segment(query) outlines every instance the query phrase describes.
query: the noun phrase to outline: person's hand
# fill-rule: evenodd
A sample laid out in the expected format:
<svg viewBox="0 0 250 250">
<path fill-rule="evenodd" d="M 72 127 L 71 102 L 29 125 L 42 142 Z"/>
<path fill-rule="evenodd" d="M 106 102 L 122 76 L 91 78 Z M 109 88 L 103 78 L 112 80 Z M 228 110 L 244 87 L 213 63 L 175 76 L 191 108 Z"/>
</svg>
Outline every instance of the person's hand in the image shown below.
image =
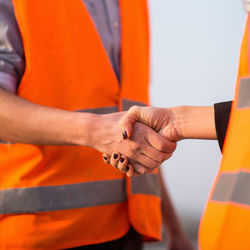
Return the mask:
<svg viewBox="0 0 250 250">
<path fill-rule="evenodd" d="M 113 152 L 112 155 L 106 154 L 108 153 L 103 153 L 103 157 L 104 163 L 109 164 L 115 168 L 119 170 L 125 174 L 129 177 L 135 177 L 139 175 L 140 174 L 136 172 L 134 168 L 129 162 L 128 158 L 125 156 L 117 152 Z M 143 167 L 142 165 L 141 167 Z M 139 163 L 138 164 L 139 166 Z"/>
<path fill-rule="evenodd" d="M 124 140 L 121 135 L 121 131 L 119 125 L 119 121 L 125 113 L 116 113 L 114 114 L 104 115 L 96 117 L 96 121 L 93 121 L 93 125 L 91 129 L 89 141 L 90 141 L 89 147 L 90 146 L 101 152 L 104 152 L 110 155 L 116 156 L 116 160 L 120 160 L 120 155 L 126 155 L 129 159 L 129 163 L 133 165 L 136 173 L 143 174 L 150 172 L 171 156 L 176 147 L 176 143 L 168 141 L 153 130 L 147 126 L 141 123 L 135 123 L 133 132 L 129 139 Z M 121 171 L 126 172 L 127 168 L 126 161 L 121 166 Z M 120 152 L 116 155 L 112 152 Z"/>
<path fill-rule="evenodd" d="M 167 138 L 172 141 L 177 141 L 181 139 L 178 134 L 175 128 L 174 117 L 175 119 L 174 113 L 171 109 L 155 108 L 149 107 L 145 107 L 133 106 L 130 110 L 126 112 L 120 121 L 120 126 L 122 130 L 126 132 L 129 138 L 137 135 L 137 131 L 136 126 L 132 127 L 138 121 L 145 124 L 153 129 L 161 135 Z M 146 169 L 137 162 L 136 166 L 129 156 L 118 151 L 110 153 L 104 153 L 103 155 L 104 163 L 109 164 L 125 173 L 130 177 L 138 175 L 138 174 L 147 173 L 151 171 L 160 164 L 151 167 L 151 170 Z M 167 160 L 171 155 L 164 159 Z"/>
<path fill-rule="evenodd" d="M 176 142 L 183 139 L 216 139 L 216 132 L 214 118 L 214 110 L 213 106 L 202 107 L 182 106 L 171 108 L 162 108 L 144 107 L 134 106 L 128 110 L 121 119 L 120 122 L 121 133 L 127 135 L 127 138 L 130 138 L 133 133 L 133 124 L 136 122 L 140 122 L 152 128 L 162 136 L 171 141 Z M 104 161 L 107 163 L 111 163 L 112 166 L 117 165 L 116 161 L 109 161 L 109 156 L 106 156 L 107 160 Z M 130 157 L 122 154 L 121 157 Z"/>
<path fill-rule="evenodd" d="M 120 122 L 121 131 L 126 134 L 129 138 L 133 129 L 133 124 L 136 122 L 142 122 L 156 131 L 166 138 L 171 141 L 178 141 L 184 139 L 217 139 L 214 116 L 214 106 L 180 106 L 169 108 L 161 108 L 145 107 L 133 106 L 122 118 Z"/>
<path fill-rule="evenodd" d="M 136 122 L 140 122 L 150 127 L 160 134 L 166 138 L 171 141 L 178 141 L 182 139 L 181 131 L 177 129 L 178 122 L 176 118 L 175 112 L 175 108 L 161 108 L 147 107 L 133 106 L 125 114 L 120 121 L 120 127 L 123 132 L 127 133 L 128 139 L 131 135 L 133 130 L 133 124 Z"/>
</svg>

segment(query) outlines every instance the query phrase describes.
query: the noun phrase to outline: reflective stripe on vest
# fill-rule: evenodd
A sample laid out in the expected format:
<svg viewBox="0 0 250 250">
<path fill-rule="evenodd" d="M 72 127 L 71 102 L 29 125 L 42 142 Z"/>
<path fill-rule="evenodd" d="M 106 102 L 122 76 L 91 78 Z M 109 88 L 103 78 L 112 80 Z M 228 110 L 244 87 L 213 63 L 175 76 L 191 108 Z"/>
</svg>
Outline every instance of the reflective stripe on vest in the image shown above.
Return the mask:
<svg viewBox="0 0 250 250">
<path fill-rule="evenodd" d="M 5 141 L 1 141 L 0 139 L 0 144 L 12 144 L 10 143 Z"/>
<path fill-rule="evenodd" d="M 110 180 L 89 182 L 54 186 L 45 186 L 26 188 L 19 188 L 5 189 L 0 191 L 0 214 L 7 214 L 28 213 L 52 211 L 96 206 L 100 206 L 109 204 L 113 204 L 127 201 L 126 188 L 126 183 L 125 179 L 118 179 L 116 180 Z M 158 177 L 154 174 L 145 175 L 132 178 L 132 194 L 142 194 L 160 196 L 157 180 Z"/>
<path fill-rule="evenodd" d="M 141 102 L 134 101 L 127 99 L 123 99 L 122 102 L 122 110 L 125 111 L 129 110 L 132 106 L 145 106 L 147 105 Z"/>
<path fill-rule="evenodd" d="M 250 108 L 250 78 L 242 78 L 240 81 L 239 91 L 239 95 L 238 99 L 237 108 Z"/>
<path fill-rule="evenodd" d="M 238 203 L 244 205 L 250 205 L 250 172 L 238 172 L 236 173 L 222 173 L 220 176 L 212 196 L 210 200 L 221 202 L 231 202 Z"/>
<path fill-rule="evenodd" d="M 98 114 L 106 114 L 118 112 L 118 106 L 114 106 L 112 107 L 107 107 L 91 109 L 85 109 L 79 110 L 76 112 L 84 112 Z"/>
<path fill-rule="evenodd" d="M 139 176 L 136 177 L 131 179 L 131 193 L 134 194 L 143 194 L 152 195 L 156 196 L 161 197 L 161 192 L 158 180 L 158 176 L 155 174 L 148 174 Z"/>
<path fill-rule="evenodd" d="M 125 179 L 119 179 L 117 180 L 113 180 L 89 182 L 75 184 L 55 186 L 43 186 L 28 188 L 17 188 L 1 190 L 0 193 L 0 214 L 29 213 L 51 211 L 97 206 L 117 203 L 126 201 L 125 184 L 126 186 Z"/>
</svg>

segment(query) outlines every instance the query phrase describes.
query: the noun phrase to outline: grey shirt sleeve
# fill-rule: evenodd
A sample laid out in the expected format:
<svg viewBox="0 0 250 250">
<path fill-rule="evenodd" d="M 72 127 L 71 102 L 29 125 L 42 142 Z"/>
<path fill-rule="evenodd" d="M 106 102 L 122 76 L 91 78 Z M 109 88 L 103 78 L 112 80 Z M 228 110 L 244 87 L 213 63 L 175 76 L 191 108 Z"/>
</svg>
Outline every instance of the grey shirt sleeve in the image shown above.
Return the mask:
<svg viewBox="0 0 250 250">
<path fill-rule="evenodd" d="M 18 85 L 24 73 L 25 65 L 25 60 L 23 44 L 20 32 L 15 16 L 13 6 L 11 0 L 0 0 L 0 87 L 5 89 L 10 92 L 15 93 Z"/>
</svg>

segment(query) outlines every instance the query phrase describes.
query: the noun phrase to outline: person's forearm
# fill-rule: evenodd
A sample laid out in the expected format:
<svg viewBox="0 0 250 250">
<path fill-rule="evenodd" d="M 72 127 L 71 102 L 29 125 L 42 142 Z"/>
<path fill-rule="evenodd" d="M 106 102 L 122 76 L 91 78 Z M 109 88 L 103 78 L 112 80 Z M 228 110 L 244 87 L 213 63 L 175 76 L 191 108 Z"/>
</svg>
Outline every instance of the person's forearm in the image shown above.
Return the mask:
<svg viewBox="0 0 250 250">
<path fill-rule="evenodd" d="M 7 91 L 0 89 L 0 140 L 7 141 L 14 143 L 44 144 L 63 145 L 84 145 L 88 146 L 89 141 L 91 140 L 89 131 L 91 131 L 90 126 L 94 124 L 92 120 L 96 119 L 96 115 L 86 113 L 86 114 L 74 112 L 70 112 L 52 108 L 37 105 L 19 97 L 9 93 Z"/>
<path fill-rule="evenodd" d="M 174 116 L 174 125 L 181 140 L 182 139 L 217 139 L 216 132 L 214 114 L 214 107 L 212 106 L 203 107 L 197 106 L 181 106 L 177 107 L 171 108 L 173 112 Z M 169 113 L 169 108 L 168 111 Z"/>
</svg>

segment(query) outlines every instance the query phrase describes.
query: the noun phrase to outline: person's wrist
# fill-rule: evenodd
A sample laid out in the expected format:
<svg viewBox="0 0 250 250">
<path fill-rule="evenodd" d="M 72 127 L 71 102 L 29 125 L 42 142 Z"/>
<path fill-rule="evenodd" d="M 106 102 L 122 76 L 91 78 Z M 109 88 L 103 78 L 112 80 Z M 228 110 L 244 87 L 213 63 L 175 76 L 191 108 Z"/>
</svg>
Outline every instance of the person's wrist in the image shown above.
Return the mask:
<svg viewBox="0 0 250 250">
<path fill-rule="evenodd" d="M 172 141 L 178 141 L 184 139 L 183 132 L 183 121 L 182 123 L 183 117 L 183 107 L 179 106 L 181 107 L 178 107 L 164 108 L 164 112 L 166 119 L 164 122 L 163 127 L 164 134 L 166 138 Z"/>
<path fill-rule="evenodd" d="M 87 130 L 87 134 L 85 137 L 84 141 L 84 145 L 100 150 L 100 146 L 109 144 L 117 140 L 120 135 L 121 140 L 122 139 L 122 135 L 119 127 L 118 124 L 123 114 L 123 113 L 119 112 L 121 113 L 116 113 L 101 115 L 94 115 L 89 119 L 86 132 Z"/>
<path fill-rule="evenodd" d="M 187 138 L 187 131 L 186 126 L 188 118 L 187 116 L 188 112 L 188 107 L 186 106 L 178 106 L 172 108 L 173 118 L 173 123 L 176 130 L 176 133 L 179 140 L 182 140 Z"/>
<path fill-rule="evenodd" d="M 173 108 L 174 116 L 174 121 L 176 130 L 179 138 L 182 139 L 216 139 L 216 135 L 214 117 L 214 111 L 213 106 L 179 106 Z"/>
<path fill-rule="evenodd" d="M 71 131 L 73 132 L 72 140 L 72 144 L 82 146 L 87 146 L 91 147 L 92 143 L 93 145 L 93 140 L 94 136 L 98 131 L 97 125 L 98 126 L 99 125 L 100 115 L 98 115 L 90 113 L 78 113 L 78 115 L 76 119 L 76 126 L 75 131 Z"/>
</svg>

